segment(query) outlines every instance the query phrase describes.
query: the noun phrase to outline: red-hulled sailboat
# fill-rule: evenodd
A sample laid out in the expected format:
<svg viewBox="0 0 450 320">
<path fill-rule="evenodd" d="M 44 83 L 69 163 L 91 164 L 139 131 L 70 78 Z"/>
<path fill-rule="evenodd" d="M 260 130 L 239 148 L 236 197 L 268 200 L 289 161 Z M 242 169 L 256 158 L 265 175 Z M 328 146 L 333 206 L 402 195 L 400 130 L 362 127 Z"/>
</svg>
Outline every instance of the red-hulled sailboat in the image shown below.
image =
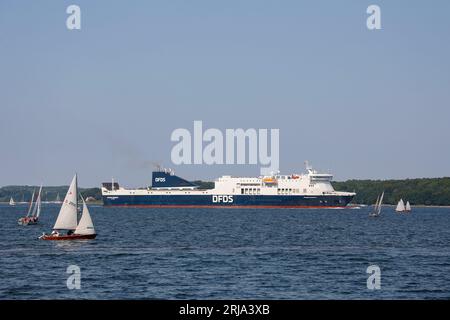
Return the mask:
<svg viewBox="0 0 450 320">
<path fill-rule="evenodd" d="M 78 198 L 77 175 L 75 175 L 64 200 L 51 234 L 43 234 L 38 238 L 42 240 L 73 240 L 94 239 L 96 235 L 92 220 L 87 206 L 82 196 L 80 195 L 83 205 L 82 214 L 79 222 L 77 222 L 78 208 Z"/>
</svg>

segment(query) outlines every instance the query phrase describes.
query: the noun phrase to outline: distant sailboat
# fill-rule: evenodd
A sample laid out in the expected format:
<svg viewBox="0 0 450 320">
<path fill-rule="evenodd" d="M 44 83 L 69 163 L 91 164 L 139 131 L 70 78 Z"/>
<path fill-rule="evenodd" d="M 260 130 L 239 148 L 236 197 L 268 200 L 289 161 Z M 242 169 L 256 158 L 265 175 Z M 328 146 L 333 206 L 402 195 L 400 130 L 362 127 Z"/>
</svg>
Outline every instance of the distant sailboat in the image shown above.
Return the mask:
<svg viewBox="0 0 450 320">
<path fill-rule="evenodd" d="M 96 237 L 94 226 L 87 206 L 80 194 L 83 206 L 81 219 L 77 223 L 78 207 L 78 198 L 77 175 L 75 175 L 64 200 L 51 234 L 44 234 L 39 237 L 39 239 L 46 240 L 70 240 L 93 239 Z M 67 234 L 60 234 L 60 231 L 67 231 Z"/>
<path fill-rule="evenodd" d="M 407 201 L 405 208 L 405 212 L 409 213 L 410 211 L 411 213 L 411 207 L 409 201 Z"/>
<path fill-rule="evenodd" d="M 33 209 L 33 204 L 35 193 L 34 191 L 32 197 L 30 204 L 28 212 L 26 216 L 19 219 L 18 222 L 19 225 L 34 225 L 38 222 L 41 211 L 41 204 L 42 184 L 39 190 L 37 198 Z"/>
<path fill-rule="evenodd" d="M 28 224 L 28 220 L 32 211 L 35 194 L 35 190 L 33 190 L 32 196 L 30 202 L 28 212 L 26 216 L 18 219 L 18 224 L 21 225 L 26 225 Z"/>
<path fill-rule="evenodd" d="M 58 192 L 55 200 L 55 203 L 61 203 L 60 196 Z"/>
<path fill-rule="evenodd" d="M 405 211 L 405 207 L 404 203 L 402 199 L 399 200 L 401 201 L 399 201 L 395 210 L 397 212 L 403 212 Z"/>
<path fill-rule="evenodd" d="M 10 206 L 15 206 L 16 204 L 13 198 L 14 197 L 11 197 L 9 203 Z"/>
<path fill-rule="evenodd" d="M 373 211 L 368 215 L 371 217 L 379 217 L 381 213 L 381 208 L 384 195 L 384 190 L 381 195 L 381 198 L 379 195 L 376 202 Z"/>
<path fill-rule="evenodd" d="M 397 205 L 395 211 L 398 212 L 406 212 L 406 208 L 404 203 L 402 199 L 401 198 Z"/>
<path fill-rule="evenodd" d="M 37 197 L 33 212 L 32 211 L 31 217 L 28 223 L 29 224 L 37 224 L 41 211 L 42 193 L 42 184 L 39 190 L 38 197 Z"/>
</svg>

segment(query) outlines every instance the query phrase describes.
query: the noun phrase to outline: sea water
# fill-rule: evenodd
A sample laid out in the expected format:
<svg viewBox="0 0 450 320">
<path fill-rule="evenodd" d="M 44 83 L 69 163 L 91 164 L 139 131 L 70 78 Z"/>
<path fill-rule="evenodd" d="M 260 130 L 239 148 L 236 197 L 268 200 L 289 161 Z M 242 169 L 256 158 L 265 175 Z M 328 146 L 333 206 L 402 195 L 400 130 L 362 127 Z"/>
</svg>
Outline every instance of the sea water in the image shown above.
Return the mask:
<svg viewBox="0 0 450 320">
<path fill-rule="evenodd" d="M 27 212 L 27 205 L 0 205 L 0 299 L 429 299 L 450 299 L 450 208 L 413 208 L 412 214 L 396 214 L 393 207 L 384 207 L 380 218 L 368 218 L 370 208 L 351 209 L 177 209 L 108 208 L 92 205 L 90 211 L 98 236 L 95 240 L 60 242 L 38 240 L 38 236 L 44 232 L 50 232 L 59 210 L 59 205 L 43 204 L 40 224 L 33 226 L 18 226 L 16 220 Z M 379 289 L 368 286 L 368 278 L 372 275 L 366 272 L 369 266 L 379 266 Z M 79 289 L 68 286 L 74 265 L 79 268 Z"/>
</svg>

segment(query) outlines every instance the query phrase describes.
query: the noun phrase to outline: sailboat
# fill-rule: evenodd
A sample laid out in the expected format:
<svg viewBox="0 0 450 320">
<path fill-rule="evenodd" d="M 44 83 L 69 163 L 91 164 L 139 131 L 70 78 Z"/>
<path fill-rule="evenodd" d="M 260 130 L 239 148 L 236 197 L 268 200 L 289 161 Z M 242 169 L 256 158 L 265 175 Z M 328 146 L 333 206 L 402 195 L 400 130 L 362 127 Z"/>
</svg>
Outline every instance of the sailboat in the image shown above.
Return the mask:
<svg viewBox="0 0 450 320">
<path fill-rule="evenodd" d="M 37 224 L 41 211 L 41 203 L 42 195 L 41 197 L 42 191 L 42 184 L 40 187 L 34 208 L 30 218 L 28 222 L 29 225 Z"/>
<path fill-rule="evenodd" d="M 399 212 L 403 212 L 405 211 L 405 207 L 404 203 L 402 199 L 399 200 L 401 201 L 399 201 L 395 210 L 395 211 Z"/>
<path fill-rule="evenodd" d="M 82 196 L 80 195 L 83 204 L 82 215 L 78 223 L 77 221 L 78 211 L 78 196 L 77 175 L 75 175 L 67 192 L 51 234 L 46 234 L 44 233 L 38 238 L 42 240 L 70 240 L 93 239 L 97 236 L 96 235 L 92 220 L 87 206 Z M 60 231 L 66 231 L 66 233 L 60 233 Z"/>
<path fill-rule="evenodd" d="M 10 206 L 15 206 L 16 204 L 13 198 L 14 197 L 11 197 L 9 203 Z"/>
<path fill-rule="evenodd" d="M 27 225 L 28 223 L 29 218 L 32 211 L 33 205 L 35 194 L 35 190 L 33 190 L 33 192 L 31 200 L 29 206 L 28 212 L 26 216 L 18 219 L 18 224 L 21 225 Z"/>
<path fill-rule="evenodd" d="M 32 225 L 37 224 L 41 211 L 41 202 L 42 184 L 39 190 L 37 198 L 33 209 L 33 203 L 35 194 L 34 190 L 27 215 L 25 217 L 19 218 L 18 223 L 20 225 Z"/>
<path fill-rule="evenodd" d="M 57 204 L 61 203 L 60 196 L 58 192 L 55 200 L 54 203 L 58 203 Z"/>
<path fill-rule="evenodd" d="M 408 200 L 406 204 L 406 206 L 404 203 L 402 199 L 400 199 L 395 210 L 397 212 L 402 213 L 407 213 L 411 212 L 411 206 Z"/>
<path fill-rule="evenodd" d="M 405 212 L 407 213 L 411 212 L 411 207 L 409 201 L 407 201 L 405 208 Z"/>
<path fill-rule="evenodd" d="M 371 217 L 379 217 L 381 213 L 381 208 L 384 195 L 384 190 L 381 195 L 381 198 L 379 195 L 376 202 L 373 211 L 368 215 Z"/>
</svg>

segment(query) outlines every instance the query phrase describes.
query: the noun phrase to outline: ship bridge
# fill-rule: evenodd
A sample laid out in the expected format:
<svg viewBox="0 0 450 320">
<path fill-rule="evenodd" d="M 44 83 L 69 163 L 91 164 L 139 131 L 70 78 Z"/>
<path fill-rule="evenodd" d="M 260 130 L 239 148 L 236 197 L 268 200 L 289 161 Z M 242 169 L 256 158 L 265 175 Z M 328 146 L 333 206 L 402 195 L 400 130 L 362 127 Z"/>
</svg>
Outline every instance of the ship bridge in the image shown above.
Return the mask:
<svg viewBox="0 0 450 320">
<path fill-rule="evenodd" d="M 309 174 L 309 177 L 311 181 L 326 181 L 330 182 L 332 180 L 333 176 L 332 174 L 322 174 L 317 173 L 313 174 Z"/>
</svg>

